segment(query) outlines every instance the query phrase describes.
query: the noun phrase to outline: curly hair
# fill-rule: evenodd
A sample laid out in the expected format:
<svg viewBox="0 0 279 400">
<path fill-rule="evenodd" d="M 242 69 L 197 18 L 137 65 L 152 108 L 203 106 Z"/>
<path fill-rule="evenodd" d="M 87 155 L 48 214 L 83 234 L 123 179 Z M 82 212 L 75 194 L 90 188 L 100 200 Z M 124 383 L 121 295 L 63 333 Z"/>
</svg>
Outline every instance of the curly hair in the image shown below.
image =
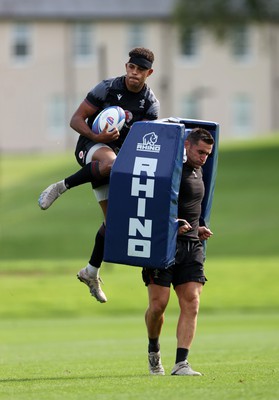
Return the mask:
<svg viewBox="0 0 279 400">
<path fill-rule="evenodd" d="M 136 47 L 129 52 L 129 56 L 132 57 L 140 57 L 144 58 L 152 63 L 154 62 L 154 55 L 152 51 L 146 48 L 142 47 Z"/>
</svg>

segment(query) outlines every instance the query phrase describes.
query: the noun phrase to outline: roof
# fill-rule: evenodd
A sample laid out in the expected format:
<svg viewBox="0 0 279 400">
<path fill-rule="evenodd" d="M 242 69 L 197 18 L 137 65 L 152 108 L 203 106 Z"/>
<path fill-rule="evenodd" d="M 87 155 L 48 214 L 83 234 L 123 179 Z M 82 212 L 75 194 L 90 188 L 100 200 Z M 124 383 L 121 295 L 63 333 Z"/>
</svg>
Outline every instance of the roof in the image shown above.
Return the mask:
<svg viewBox="0 0 279 400">
<path fill-rule="evenodd" d="M 111 19 L 112 20 L 142 20 L 167 19 L 171 18 L 173 10 L 177 0 L 0 0 L 0 20 L 10 19 L 25 20 L 31 19 L 40 20 L 96 20 L 100 19 L 105 20 Z M 252 7 L 248 0 L 229 0 L 226 5 L 229 14 L 239 15 L 244 16 L 252 13 L 256 19 L 271 20 L 279 21 L 279 0 L 260 0 Z M 189 8 L 191 15 L 191 7 L 195 7 L 195 1 L 201 5 L 203 13 L 208 17 L 215 13 L 212 0 L 205 0 L 201 3 L 197 0 L 191 0 L 187 6 L 187 0 L 179 0 L 186 10 Z M 199 13 L 201 11 L 198 7 L 194 10 Z"/>
<path fill-rule="evenodd" d="M 164 19 L 170 17 L 175 0 L 0 0 L 0 19 L 61 19 L 68 19 L 72 20 L 83 19 L 125 19 L 129 18 L 138 19 Z"/>
</svg>

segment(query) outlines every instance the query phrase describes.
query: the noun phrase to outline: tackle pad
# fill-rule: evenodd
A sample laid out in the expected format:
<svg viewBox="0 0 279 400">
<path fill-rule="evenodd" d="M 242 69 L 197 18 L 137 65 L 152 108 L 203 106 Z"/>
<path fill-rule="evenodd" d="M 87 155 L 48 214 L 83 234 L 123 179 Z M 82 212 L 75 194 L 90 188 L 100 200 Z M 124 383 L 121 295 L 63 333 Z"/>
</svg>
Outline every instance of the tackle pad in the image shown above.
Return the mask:
<svg viewBox="0 0 279 400">
<path fill-rule="evenodd" d="M 179 118 L 169 118 L 164 121 L 172 121 L 175 123 L 180 123 L 184 124 L 185 128 L 185 139 L 191 130 L 198 127 L 205 129 L 210 132 L 214 140 L 214 144 L 211 155 L 208 158 L 203 168 L 203 179 L 205 187 L 205 194 L 202 203 L 202 210 L 200 220 L 200 226 L 204 225 L 209 227 L 212 204 L 215 186 L 217 172 L 218 158 L 219 136 L 219 124 L 215 122 L 202 120 L 195 120 Z"/>
<path fill-rule="evenodd" d="M 177 211 L 178 195 L 181 177 L 184 151 L 185 127 L 184 123 L 152 121 L 143 121 L 134 123 L 116 159 L 112 168 L 110 179 L 105 241 L 104 261 L 115 263 L 144 267 L 163 269 L 173 264 L 175 260 L 176 242 L 178 225 L 177 220 Z"/>
<path fill-rule="evenodd" d="M 217 172 L 218 159 L 219 137 L 219 124 L 213 121 L 197 120 L 178 118 L 172 118 L 161 120 L 176 123 L 180 123 L 184 124 L 185 128 L 185 138 L 192 129 L 199 127 L 205 129 L 210 132 L 214 139 L 214 144 L 211 155 L 208 158 L 203 168 L 203 179 L 205 188 L 205 192 L 204 197 L 202 203 L 202 208 L 200 220 L 200 226 L 205 226 L 209 227 L 214 192 Z M 207 242 L 206 239 L 203 243 L 204 253 L 204 258 L 206 254 L 206 250 Z"/>
</svg>

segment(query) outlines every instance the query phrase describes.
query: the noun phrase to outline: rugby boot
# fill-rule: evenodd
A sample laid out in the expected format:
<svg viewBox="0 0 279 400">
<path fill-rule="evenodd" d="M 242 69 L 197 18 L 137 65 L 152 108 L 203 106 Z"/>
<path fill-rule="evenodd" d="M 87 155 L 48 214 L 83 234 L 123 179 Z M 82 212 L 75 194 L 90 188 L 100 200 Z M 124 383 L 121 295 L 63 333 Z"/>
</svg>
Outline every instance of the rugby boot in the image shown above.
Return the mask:
<svg viewBox="0 0 279 400">
<path fill-rule="evenodd" d="M 106 296 L 102 290 L 100 284 L 101 283 L 103 283 L 100 277 L 98 276 L 92 276 L 88 274 L 88 270 L 86 266 L 78 272 L 77 277 L 80 281 L 87 285 L 89 289 L 91 295 L 96 298 L 96 300 L 100 302 L 100 303 L 104 303 L 108 301 L 107 300 Z"/>
<path fill-rule="evenodd" d="M 193 370 L 189 364 L 187 360 L 185 361 L 183 361 L 176 363 L 171 372 L 171 375 L 178 375 L 183 376 L 181 375 L 195 376 L 199 376 L 203 375 L 199 372 Z"/>
<path fill-rule="evenodd" d="M 38 200 L 39 207 L 43 210 L 45 210 L 49 208 L 57 198 L 63 194 L 67 189 L 63 179 L 63 181 L 58 182 L 51 185 L 44 190 L 41 194 Z"/>
<path fill-rule="evenodd" d="M 152 352 L 148 353 L 148 357 L 149 371 L 151 375 L 165 375 L 165 372 L 161 362 L 160 350 L 159 352 Z"/>
</svg>

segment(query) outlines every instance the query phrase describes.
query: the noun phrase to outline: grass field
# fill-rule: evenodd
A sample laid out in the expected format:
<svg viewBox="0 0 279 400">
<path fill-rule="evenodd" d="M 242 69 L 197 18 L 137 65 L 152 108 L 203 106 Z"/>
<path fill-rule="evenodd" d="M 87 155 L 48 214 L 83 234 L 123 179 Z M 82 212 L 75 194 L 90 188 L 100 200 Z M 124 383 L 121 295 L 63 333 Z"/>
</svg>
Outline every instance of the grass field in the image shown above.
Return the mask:
<svg viewBox="0 0 279 400">
<path fill-rule="evenodd" d="M 168 375 L 161 377 L 149 377 L 147 372 L 145 332 L 142 319 L 137 316 L 94 316 L 94 306 L 90 317 L 52 319 L 48 318 L 4 320 L 0 334 L 1 340 L 1 399 L 98 399 L 130 399 L 157 398 L 165 400 L 186 398 L 191 399 L 197 398 L 214 400 L 237 399 L 278 399 L 278 358 L 275 353 L 278 348 L 278 333 L 276 329 L 276 322 L 273 316 L 260 314 L 246 315 L 239 314 L 203 315 L 200 319 L 199 328 L 192 354 L 193 366 L 205 374 L 201 377 L 173 377 L 169 375 L 174 359 L 175 346 L 173 339 L 175 332 L 175 316 L 168 315 L 161 343 L 164 365 Z"/>
<path fill-rule="evenodd" d="M 108 303 L 101 305 L 90 297 L 86 287 L 75 279 L 76 272 L 87 262 L 95 232 L 101 221 L 101 215 L 88 185 L 66 193 L 48 212 L 42 212 L 36 204 L 39 193 L 48 184 L 73 172 L 76 168 L 72 155 L 30 155 L 4 156 L 0 159 L 1 209 L 0 266 L 0 399 L 83 399 L 112 400 L 153 398 L 168 399 L 248 399 L 275 400 L 279 399 L 278 370 L 279 298 L 278 294 L 279 260 L 278 234 L 279 174 L 278 166 L 279 136 L 265 141 L 244 142 L 221 146 L 217 182 L 211 224 L 214 235 L 208 244 L 206 270 L 208 281 L 203 293 L 197 334 L 190 355 L 190 361 L 194 368 L 202 372 L 204 377 L 173 377 L 169 375 L 175 356 L 175 331 L 178 310 L 174 293 L 171 298 L 161 340 L 163 363 L 167 373 L 166 377 L 150 377 L 147 372 L 146 334 L 143 316 L 146 306 L 146 290 L 141 281 L 139 268 L 104 264 L 101 275 L 105 283 L 104 289 L 109 299 Z M 88 214 L 93 216 L 88 222 Z"/>
</svg>

